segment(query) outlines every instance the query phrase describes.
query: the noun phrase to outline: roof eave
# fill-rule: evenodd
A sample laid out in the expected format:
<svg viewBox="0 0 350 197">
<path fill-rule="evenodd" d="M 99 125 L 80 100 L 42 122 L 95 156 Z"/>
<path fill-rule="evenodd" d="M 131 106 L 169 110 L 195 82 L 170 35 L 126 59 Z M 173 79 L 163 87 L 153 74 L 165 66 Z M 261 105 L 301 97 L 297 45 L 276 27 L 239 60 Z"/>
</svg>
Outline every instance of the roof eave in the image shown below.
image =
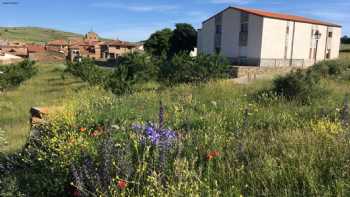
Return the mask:
<svg viewBox="0 0 350 197">
<path fill-rule="evenodd" d="M 204 21 L 201 23 L 203 24 L 216 17 L 217 15 L 221 14 L 226 11 L 230 9 L 238 10 L 244 12 L 258 16 L 268 18 L 278 19 L 281 20 L 292 21 L 304 23 L 311 24 L 323 25 L 324 26 L 335 27 L 342 28 L 342 26 L 337 24 L 325 23 L 318 23 L 304 22 L 296 20 L 291 20 L 283 19 L 276 17 L 274 17 L 266 16 L 255 13 L 250 12 L 242 8 L 238 7 L 228 6 L 230 7 L 228 7 L 221 11 Z"/>
</svg>

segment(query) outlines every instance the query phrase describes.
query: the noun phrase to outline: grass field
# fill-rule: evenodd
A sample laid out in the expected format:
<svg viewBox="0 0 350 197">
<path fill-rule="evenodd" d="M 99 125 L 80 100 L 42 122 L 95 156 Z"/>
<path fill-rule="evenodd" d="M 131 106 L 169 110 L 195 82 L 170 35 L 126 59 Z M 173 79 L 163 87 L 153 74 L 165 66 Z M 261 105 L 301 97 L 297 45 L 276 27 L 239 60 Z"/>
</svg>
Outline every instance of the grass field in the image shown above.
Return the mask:
<svg viewBox="0 0 350 197">
<path fill-rule="evenodd" d="M 33 43 L 45 43 L 51 40 L 60 39 L 66 39 L 70 37 L 78 37 L 83 36 L 78 34 L 67 32 L 44 28 L 32 27 L 0 27 L 0 39 L 9 40 L 13 40 L 26 42 Z"/>
<path fill-rule="evenodd" d="M 58 63 L 54 64 L 51 64 L 36 64 L 40 71 L 33 78 L 27 81 L 19 87 L 2 94 L 0 97 L 0 111 L 1 115 L 0 120 L 0 127 L 5 130 L 8 142 L 7 151 L 12 152 L 17 150 L 25 143 L 29 130 L 29 108 L 35 106 L 51 106 L 49 107 L 60 106 L 64 100 L 74 96 L 75 91 L 85 87 L 84 83 L 70 76 L 66 76 L 64 80 L 61 76 L 66 65 Z"/>
<path fill-rule="evenodd" d="M 342 44 L 341 49 L 342 50 L 350 50 L 350 44 Z"/>
</svg>

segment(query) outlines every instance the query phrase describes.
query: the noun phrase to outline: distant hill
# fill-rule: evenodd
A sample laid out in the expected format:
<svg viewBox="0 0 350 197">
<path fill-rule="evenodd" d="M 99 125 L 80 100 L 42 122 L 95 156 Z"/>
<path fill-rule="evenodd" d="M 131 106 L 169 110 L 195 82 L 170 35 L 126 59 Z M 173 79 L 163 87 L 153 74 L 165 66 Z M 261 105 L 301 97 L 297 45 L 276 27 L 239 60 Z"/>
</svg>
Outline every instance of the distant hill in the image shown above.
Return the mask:
<svg viewBox="0 0 350 197">
<path fill-rule="evenodd" d="M 0 39 L 14 41 L 22 41 L 28 43 L 45 43 L 51 40 L 60 39 L 66 39 L 70 37 L 82 37 L 82 35 L 74 33 L 61 31 L 52 29 L 35 27 L 0 27 Z"/>
</svg>

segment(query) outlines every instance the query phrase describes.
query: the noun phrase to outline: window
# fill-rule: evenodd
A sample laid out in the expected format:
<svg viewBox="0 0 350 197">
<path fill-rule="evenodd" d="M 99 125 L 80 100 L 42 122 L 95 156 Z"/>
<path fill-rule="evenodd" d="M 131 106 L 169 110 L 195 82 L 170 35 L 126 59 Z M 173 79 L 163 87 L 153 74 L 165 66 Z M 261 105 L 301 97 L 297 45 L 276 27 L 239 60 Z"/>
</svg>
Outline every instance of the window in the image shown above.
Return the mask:
<svg viewBox="0 0 350 197">
<path fill-rule="evenodd" d="M 244 23 L 242 24 L 241 25 L 241 32 L 248 32 L 248 23 Z"/>
<path fill-rule="evenodd" d="M 248 40 L 248 32 L 240 32 L 239 41 L 239 45 L 242 46 L 247 46 Z"/>
<path fill-rule="evenodd" d="M 221 49 L 220 47 L 216 47 L 215 50 L 215 51 L 218 55 L 219 53 L 220 55 Z"/>
<path fill-rule="evenodd" d="M 249 21 L 249 14 L 244 12 L 242 12 L 241 15 L 241 23 L 248 23 Z"/>
<path fill-rule="evenodd" d="M 330 59 L 331 55 L 331 49 L 329 49 L 327 50 L 326 59 Z"/>
<path fill-rule="evenodd" d="M 286 32 L 286 34 L 289 34 L 290 29 L 289 26 L 290 25 L 287 25 Z"/>
<path fill-rule="evenodd" d="M 239 42 L 239 46 L 247 46 L 248 42 L 248 34 L 249 28 L 248 24 L 249 20 L 249 14 L 244 12 L 241 12 L 241 23 L 240 27 Z"/>
<path fill-rule="evenodd" d="M 221 34 L 222 32 L 222 26 L 220 25 L 216 25 L 216 34 Z"/>
<path fill-rule="evenodd" d="M 331 38 L 333 37 L 333 32 L 328 32 L 328 37 Z"/>
</svg>

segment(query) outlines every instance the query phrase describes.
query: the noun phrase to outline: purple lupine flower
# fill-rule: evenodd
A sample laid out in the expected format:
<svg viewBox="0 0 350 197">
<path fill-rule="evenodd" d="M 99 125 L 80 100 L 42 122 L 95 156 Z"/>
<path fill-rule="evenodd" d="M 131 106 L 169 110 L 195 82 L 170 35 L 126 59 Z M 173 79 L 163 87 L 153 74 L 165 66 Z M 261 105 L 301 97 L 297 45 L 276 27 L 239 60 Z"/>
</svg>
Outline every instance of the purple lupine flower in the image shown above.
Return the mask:
<svg viewBox="0 0 350 197">
<path fill-rule="evenodd" d="M 142 126 L 135 124 L 132 127 L 135 132 L 137 132 L 141 133 L 141 143 L 143 144 L 147 141 L 151 142 L 153 145 L 160 146 L 164 146 L 169 147 L 173 142 L 176 138 L 176 133 L 173 131 L 169 129 L 161 129 L 159 128 L 155 125 L 151 123 L 148 123 L 144 126 Z"/>
</svg>

